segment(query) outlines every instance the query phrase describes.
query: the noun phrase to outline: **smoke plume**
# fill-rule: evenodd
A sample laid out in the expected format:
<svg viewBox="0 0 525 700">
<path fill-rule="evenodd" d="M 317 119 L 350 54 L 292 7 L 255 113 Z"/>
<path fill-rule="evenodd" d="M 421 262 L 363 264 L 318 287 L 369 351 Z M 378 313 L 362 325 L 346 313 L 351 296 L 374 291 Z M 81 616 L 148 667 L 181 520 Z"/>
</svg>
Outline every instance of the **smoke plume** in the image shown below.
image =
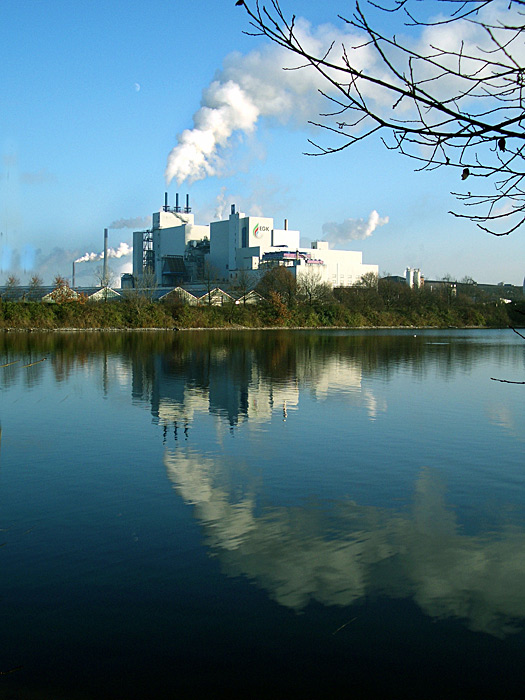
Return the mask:
<svg viewBox="0 0 525 700">
<path fill-rule="evenodd" d="M 349 241 L 354 240 L 363 240 L 371 236 L 374 231 L 379 227 L 385 225 L 389 220 L 389 216 L 381 217 L 375 209 L 370 214 L 367 220 L 362 218 L 358 219 L 353 219 L 349 218 L 340 223 L 332 222 L 327 222 L 322 225 L 323 235 L 332 247 L 342 246 Z"/>
<path fill-rule="evenodd" d="M 150 225 L 151 217 L 147 216 L 142 217 L 138 217 L 126 219 L 122 218 L 114 221 L 109 225 L 108 229 L 133 229 L 138 230 L 146 228 Z"/>
<path fill-rule="evenodd" d="M 107 254 L 109 258 L 120 258 L 124 256 L 131 255 L 134 249 L 126 243 L 121 242 L 117 248 L 108 248 Z M 104 252 L 98 253 L 91 252 L 93 253 L 86 253 L 82 256 L 74 261 L 76 263 L 96 261 L 104 259 Z"/>
<path fill-rule="evenodd" d="M 178 142 L 169 155 L 165 175 L 168 186 L 174 178 L 179 184 L 186 180 L 192 182 L 213 175 L 220 175 L 222 168 L 222 154 L 235 133 L 244 134 L 252 133 L 261 117 L 273 118 L 285 123 L 295 118 L 303 126 L 308 119 L 318 115 L 322 98 L 318 91 L 324 81 L 316 70 L 310 67 L 299 70 L 283 70 L 283 68 L 298 68 L 300 60 L 279 46 L 271 45 L 243 56 L 237 52 L 230 54 L 225 60 L 223 68 L 203 93 L 200 108 L 193 117 L 193 128 L 184 130 L 178 137 Z M 343 34 L 333 27 L 324 26 L 313 30 L 307 22 L 299 19 L 296 24 L 296 31 L 303 44 L 313 51 L 324 53 L 334 39 L 336 44 L 356 44 L 356 37 Z M 370 60 L 370 50 L 363 46 L 356 54 L 363 65 Z M 332 58 L 337 63 L 335 52 Z"/>
<path fill-rule="evenodd" d="M 313 66 L 304 67 L 304 60 L 276 44 L 271 44 L 245 55 L 235 52 L 225 59 L 223 68 L 203 92 L 200 109 L 193 115 L 193 127 L 185 130 L 178 136 L 177 143 L 169 154 L 165 174 L 168 186 L 174 178 L 179 183 L 196 181 L 211 175 L 221 175 L 223 170 L 222 158 L 234 135 L 247 135 L 253 133 L 261 118 L 274 118 L 284 123 L 294 119 L 303 126 L 310 120 L 317 121 L 321 112 L 337 111 L 337 100 L 326 109 L 326 102 L 318 90 L 330 93 L 331 85 Z M 343 31 L 331 25 L 311 26 L 305 19 L 295 18 L 294 33 L 300 45 L 313 56 L 326 56 L 333 66 L 344 67 L 342 45 L 351 55 L 351 62 L 356 71 L 384 79 L 387 84 L 393 79 L 387 67 L 370 44 L 368 36 L 355 32 Z M 480 56 L 486 61 L 486 52 L 495 46 L 480 24 L 461 21 L 452 28 L 446 23 L 426 27 L 412 42 L 405 40 L 417 55 L 435 55 L 438 46 L 449 52 L 453 63 L 458 55 Z M 410 120 L 411 101 L 392 101 L 392 95 L 386 87 L 360 81 L 359 94 L 377 109 L 384 111 L 388 121 L 402 113 Z M 435 79 L 441 70 L 431 62 L 418 62 L 415 80 L 437 80 L 433 87 L 435 95 L 450 95 L 450 76 L 443 80 Z M 486 4 L 479 12 L 492 28 L 498 25 L 502 4 L 495 2 Z M 514 53 L 520 64 L 523 42 L 518 42 L 508 58 L 509 46 L 497 54 L 505 65 L 513 65 Z M 349 79 L 348 74 L 324 67 L 326 74 L 345 84 Z M 364 124 L 344 130 L 359 132 Z M 413 71 L 414 65 L 407 65 L 399 70 Z M 332 127 L 337 130 L 337 117 L 333 115 Z M 461 93 L 465 87 L 459 83 L 454 89 Z M 517 8 L 515 23 L 520 24 Z M 386 62 L 393 57 L 387 52 Z M 333 96 L 340 97 L 339 93 L 334 91 Z"/>
<path fill-rule="evenodd" d="M 216 203 L 214 215 L 214 219 L 220 221 L 224 219 L 227 205 L 226 200 L 226 188 L 222 187 L 220 192 L 216 199 Z"/>
<path fill-rule="evenodd" d="M 21 250 L 4 245 L 0 249 L 0 277 L 4 276 L 2 281 L 5 285 L 5 275 L 12 274 L 19 278 L 22 284 L 28 284 L 31 276 L 36 273 L 45 285 L 51 284 L 57 275 L 67 278 L 71 275 L 71 261 L 80 262 L 103 260 L 103 253 L 87 253 L 80 257 L 74 257 L 79 255 L 79 250 L 55 247 L 49 252 L 45 252 L 30 245 L 26 245 Z M 108 248 L 108 258 L 122 258 L 122 263 L 113 265 L 119 273 L 130 271 L 130 263 L 125 260 L 132 252 L 132 247 L 124 243 L 120 243 L 118 248 Z M 90 268 L 82 266 L 77 268 L 76 273 L 77 279 L 91 275 Z"/>
</svg>

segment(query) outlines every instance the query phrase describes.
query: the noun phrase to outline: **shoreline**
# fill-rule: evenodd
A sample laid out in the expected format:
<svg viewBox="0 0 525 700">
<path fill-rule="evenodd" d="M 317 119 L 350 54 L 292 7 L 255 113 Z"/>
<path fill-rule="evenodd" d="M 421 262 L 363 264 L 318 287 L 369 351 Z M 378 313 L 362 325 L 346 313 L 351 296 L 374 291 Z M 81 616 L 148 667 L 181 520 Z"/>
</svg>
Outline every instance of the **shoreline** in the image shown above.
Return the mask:
<svg viewBox="0 0 525 700">
<path fill-rule="evenodd" d="M 506 326 L 449 326 L 427 325 L 379 326 L 369 326 L 260 326 L 254 327 L 250 326 L 190 327 L 162 327 L 140 328 L 127 327 L 123 328 L 114 327 L 108 328 L 97 327 L 91 328 L 66 327 L 62 328 L 39 328 L 35 327 L 25 328 L 8 327 L 0 329 L 4 333 L 92 333 L 96 332 L 100 333 L 159 332 L 221 331 L 304 331 L 333 330 L 477 330 L 513 330 Z"/>
</svg>

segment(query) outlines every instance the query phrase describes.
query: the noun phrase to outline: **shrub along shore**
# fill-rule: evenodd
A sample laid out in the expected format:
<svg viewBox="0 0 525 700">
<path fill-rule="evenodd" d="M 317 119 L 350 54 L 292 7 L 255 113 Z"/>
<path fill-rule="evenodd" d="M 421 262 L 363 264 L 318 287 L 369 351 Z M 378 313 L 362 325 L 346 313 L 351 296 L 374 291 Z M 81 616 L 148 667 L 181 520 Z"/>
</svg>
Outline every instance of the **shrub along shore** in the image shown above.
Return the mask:
<svg viewBox="0 0 525 700">
<path fill-rule="evenodd" d="M 175 303 L 163 303 L 147 301 L 114 301 L 83 303 L 71 302 L 56 304 L 28 301 L 0 301 L 0 330 L 83 330 L 166 329 L 303 328 L 444 327 L 493 327 L 524 326 L 525 302 L 476 301 L 466 298 L 443 299 L 439 294 L 412 294 L 394 304 L 387 304 L 371 289 L 369 294 L 355 294 L 344 300 L 316 301 L 308 304 L 295 301 L 288 303 L 278 294 L 270 295 L 269 300 L 253 305 L 236 304 L 191 306 Z"/>
</svg>

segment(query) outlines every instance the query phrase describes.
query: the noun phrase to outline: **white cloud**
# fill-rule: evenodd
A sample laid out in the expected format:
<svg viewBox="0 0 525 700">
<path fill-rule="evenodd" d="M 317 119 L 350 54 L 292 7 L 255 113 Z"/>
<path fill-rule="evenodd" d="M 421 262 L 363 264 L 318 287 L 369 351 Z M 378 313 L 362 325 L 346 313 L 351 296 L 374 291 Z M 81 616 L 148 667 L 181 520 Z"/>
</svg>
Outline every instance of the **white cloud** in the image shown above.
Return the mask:
<svg viewBox="0 0 525 700">
<path fill-rule="evenodd" d="M 337 110 L 337 103 L 327 104 L 319 89 L 336 96 L 340 95 L 317 70 L 309 66 L 292 71 L 282 68 L 296 68 L 305 63 L 299 57 L 275 44 L 270 43 L 262 49 L 243 55 L 237 52 L 228 55 L 214 80 L 203 92 L 201 106 L 193 118 L 193 127 L 183 131 L 168 157 L 165 175 L 168 184 L 174 179 L 180 184 L 223 174 L 226 151 L 234 134 L 252 134 L 261 118 L 271 118 L 284 123 L 306 125 L 309 120 L 317 120 L 321 112 Z M 364 74 L 372 74 L 390 84 L 396 79 L 371 47 L 355 29 L 345 32 L 329 24 L 313 27 L 304 19 L 296 18 L 295 35 L 305 50 L 315 56 L 322 56 L 333 42 L 329 58 L 333 65 L 342 67 L 343 44 L 351 54 L 352 65 Z M 452 54 L 442 61 L 456 69 L 459 51 L 463 56 L 462 68 L 468 67 L 469 59 L 464 56 L 480 57 L 485 60 L 491 47 L 489 35 L 478 25 L 465 21 L 427 27 L 418 36 L 406 37 L 400 41 L 420 55 L 436 55 L 436 47 Z M 406 99 L 392 109 L 397 97 L 389 90 L 361 80 L 359 87 L 360 94 L 369 101 L 373 109 L 381 109 L 390 119 L 407 118 L 414 106 Z M 445 95 L 461 92 L 465 86 L 452 75 L 427 84 L 438 100 Z M 516 11 L 494 1 L 478 15 L 496 24 L 503 12 L 504 18 L 511 21 Z M 415 79 L 432 79 L 442 72 L 439 66 L 432 68 L 428 63 L 415 61 L 410 68 L 405 65 L 405 72 L 415 69 Z M 407 62 L 407 55 L 391 46 L 384 49 L 397 66 Z M 522 60 L 525 50 L 522 41 L 505 49 Z M 340 136 L 346 140 L 345 133 L 365 128 L 365 121 L 358 127 L 344 127 Z M 324 118 L 335 126 L 338 121 L 345 122 L 345 115 Z M 335 67 L 331 72 L 343 82 L 348 81 L 348 74 L 338 74 Z M 443 118 L 430 112 L 425 117 L 430 121 Z M 492 59 L 500 58 L 504 63 L 510 61 L 501 52 Z M 480 66 L 470 59 L 471 68 L 476 71 Z"/>
<path fill-rule="evenodd" d="M 200 108 L 193 117 L 194 127 L 186 130 L 178 137 L 178 142 L 169 155 L 165 174 L 168 185 L 174 178 L 179 184 L 185 180 L 192 182 L 213 175 L 220 175 L 223 168 L 224 149 L 230 145 L 231 136 L 235 133 L 249 134 L 254 131 L 261 117 L 276 119 L 284 123 L 294 122 L 304 126 L 308 119 L 318 115 L 323 100 L 318 91 L 325 81 L 315 69 L 283 70 L 298 67 L 300 63 L 299 59 L 280 47 L 272 44 L 259 51 L 254 51 L 246 55 L 235 52 L 226 57 L 223 69 L 218 72 L 214 81 L 204 90 Z M 335 28 L 324 26 L 314 30 L 303 20 L 297 20 L 297 30 L 303 41 L 314 50 L 324 52 L 334 38 L 339 43 L 356 43 L 356 37 L 342 34 Z M 355 55 L 363 66 L 371 57 L 369 49 L 365 47 Z"/>
<path fill-rule="evenodd" d="M 348 218 L 340 223 L 334 222 L 328 222 L 324 223 L 322 228 L 324 238 L 330 243 L 332 247 L 344 246 L 348 241 L 355 240 L 363 240 L 371 236 L 376 229 L 388 223 L 389 217 L 381 217 L 376 210 L 373 210 L 367 219 L 360 218 L 358 219 Z"/>
</svg>

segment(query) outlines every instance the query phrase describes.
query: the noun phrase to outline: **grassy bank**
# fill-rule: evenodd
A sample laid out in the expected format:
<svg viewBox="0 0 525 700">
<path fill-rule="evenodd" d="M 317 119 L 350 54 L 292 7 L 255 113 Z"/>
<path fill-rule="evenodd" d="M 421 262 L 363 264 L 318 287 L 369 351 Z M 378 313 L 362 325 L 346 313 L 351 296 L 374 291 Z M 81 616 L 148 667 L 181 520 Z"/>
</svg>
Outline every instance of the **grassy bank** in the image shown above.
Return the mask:
<svg viewBox="0 0 525 700">
<path fill-rule="evenodd" d="M 524 316 L 519 304 L 479 303 L 462 300 L 454 300 L 444 303 L 435 295 L 415 303 L 379 308 L 378 304 L 364 296 L 351 300 L 358 303 L 331 302 L 308 304 L 293 303 L 287 305 L 278 297 L 258 305 L 191 306 L 176 304 L 124 301 L 115 302 L 46 304 L 41 302 L 0 301 L 0 329 L 30 329 L 49 330 L 69 328 L 86 329 L 206 328 L 325 327 L 419 327 L 423 326 L 442 327 L 505 327 L 509 325 L 523 325 Z"/>
</svg>

